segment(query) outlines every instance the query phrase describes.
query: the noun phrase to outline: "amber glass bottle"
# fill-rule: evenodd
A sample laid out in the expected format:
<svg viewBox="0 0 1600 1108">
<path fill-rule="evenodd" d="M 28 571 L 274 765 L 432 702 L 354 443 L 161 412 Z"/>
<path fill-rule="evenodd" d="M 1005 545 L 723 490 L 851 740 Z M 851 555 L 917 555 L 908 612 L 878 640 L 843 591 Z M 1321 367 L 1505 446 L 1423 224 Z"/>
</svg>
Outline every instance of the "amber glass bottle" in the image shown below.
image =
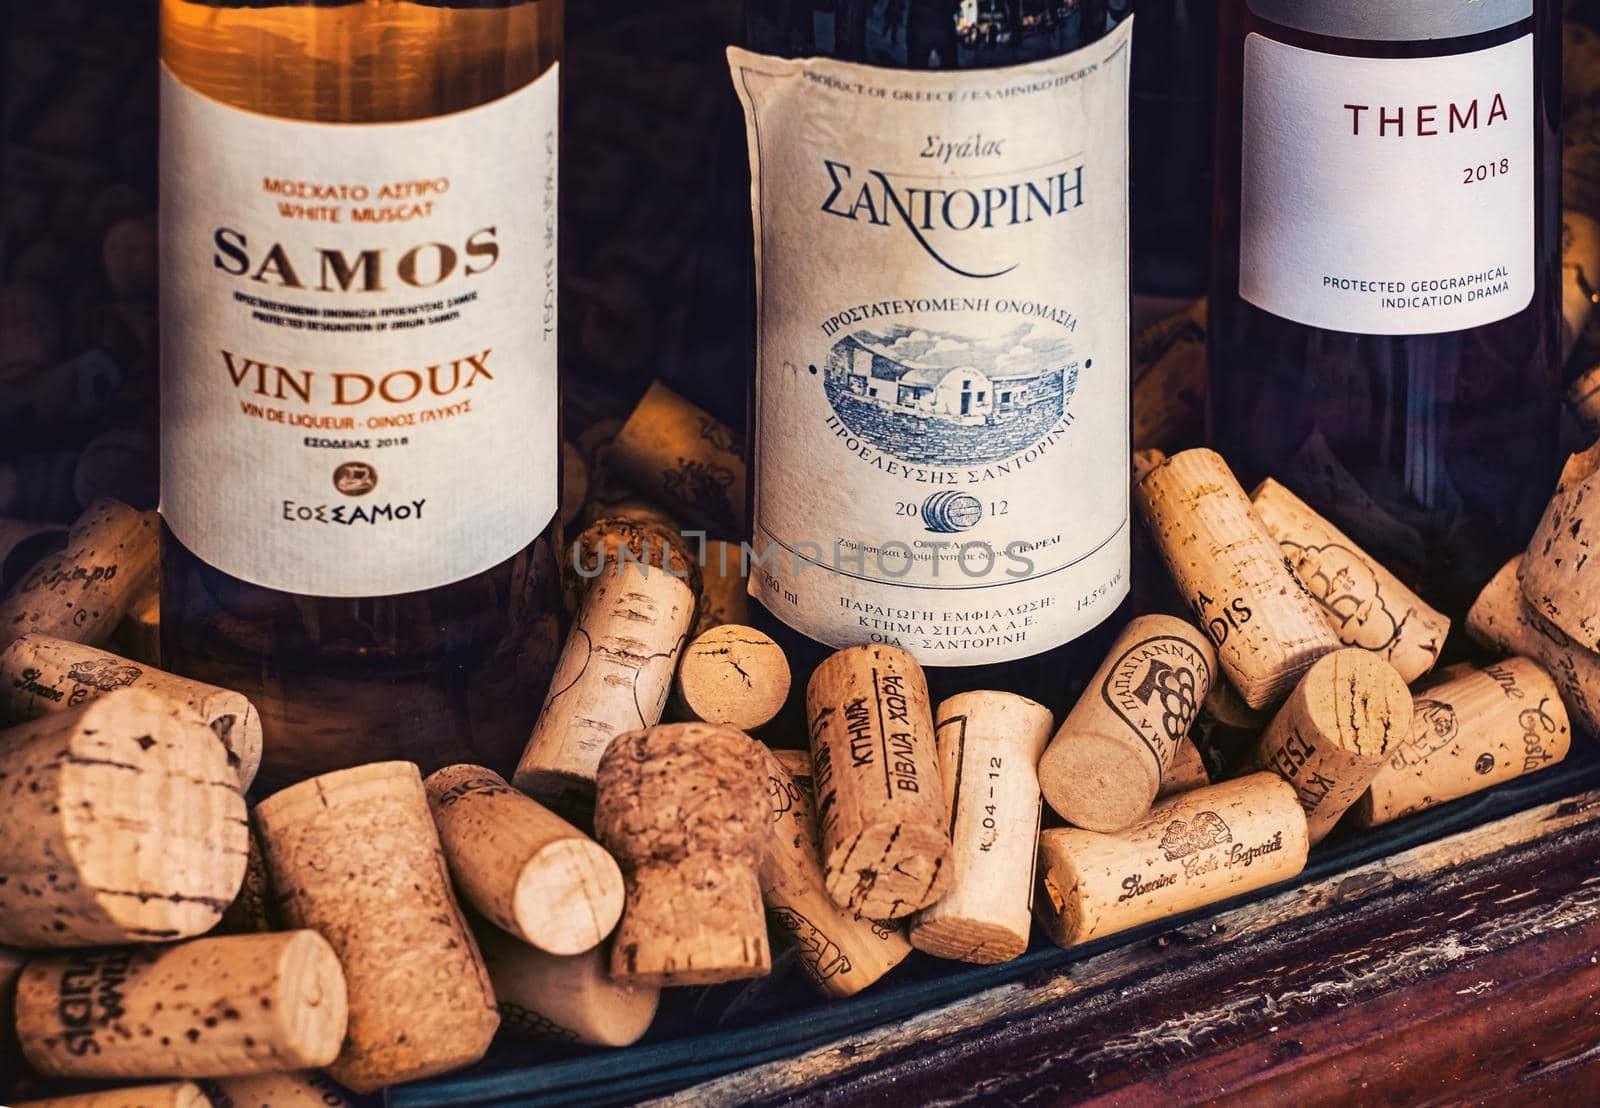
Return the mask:
<svg viewBox="0 0 1600 1108">
<path fill-rule="evenodd" d="M 267 739 L 263 779 L 277 784 L 355 762 L 404 757 L 429 768 L 467 758 L 509 770 L 526 738 L 552 666 L 559 635 L 556 502 L 559 438 L 555 366 L 556 176 L 562 0 L 164 0 L 162 5 L 163 659 L 166 667 L 248 693 L 261 710 Z"/>
</svg>

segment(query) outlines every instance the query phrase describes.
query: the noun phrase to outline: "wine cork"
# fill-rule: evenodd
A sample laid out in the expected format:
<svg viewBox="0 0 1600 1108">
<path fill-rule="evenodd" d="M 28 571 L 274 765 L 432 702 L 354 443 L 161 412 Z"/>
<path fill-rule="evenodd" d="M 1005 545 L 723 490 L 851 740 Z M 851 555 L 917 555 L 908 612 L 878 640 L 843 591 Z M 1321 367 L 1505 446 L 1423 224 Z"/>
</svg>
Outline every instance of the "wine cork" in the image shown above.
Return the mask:
<svg viewBox="0 0 1600 1108">
<path fill-rule="evenodd" d="M 169 710 L 188 716 L 197 715 L 218 737 L 237 776 L 241 792 L 249 790 L 261 763 L 263 742 L 260 717 L 245 695 L 134 663 L 110 653 L 80 643 L 39 634 L 28 634 L 17 639 L 0 654 L 0 701 L 11 721 L 23 721 L 74 708 L 118 689 L 133 687 L 149 690 L 169 705 Z"/>
<path fill-rule="evenodd" d="M 18 983 L 16 1006 L 18 1035 L 29 1066 L 45 1077 L 110 1078 L 201 1077 L 273 1072 L 325 1065 L 338 1056 L 346 1025 L 346 988 L 339 961 L 328 942 L 311 930 L 284 933 L 202 938 L 171 945 L 81 951 L 37 959 L 26 967 Z"/>
<path fill-rule="evenodd" d="M 1159 800 L 1211 784 L 1213 780 L 1212 774 L 1196 744 L 1188 737 L 1178 744 L 1172 760 L 1163 773 L 1157 800 Z"/>
<path fill-rule="evenodd" d="M 1278 546 L 1254 514 L 1248 498 L 1221 457 L 1208 449 L 1192 449 L 1173 456 L 1146 475 L 1135 488 L 1140 510 L 1169 571 L 1216 648 L 1220 665 L 1251 708 L 1268 707 L 1284 700 L 1307 668 L 1340 645 L 1316 602 L 1290 570 Z"/>
<path fill-rule="evenodd" d="M 1209 641 L 1190 622 L 1163 614 L 1134 618 L 1124 630 L 1038 762 L 1038 777 L 1046 802 L 1069 823 L 1089 830 L 1110 831 L 1131 825 L 1148 811 L 1158 793 L 1165 774 L 1215 680 L 1217 659 Z"/>
<path fill-rule="evenodd" d="M 617 472 L 688 521 L 722 537 L 743 535 L 746 494 L 746 476 L 742 446 L 733 430 L 658 381 L 651 384 L 609 448 L 606 460 Z"/>
<path fill-rule="evenodd" d="M 769 844 L 760 871 L 761 892 L 771 922 L 786 935 L 797 952 L 802 969 L 820 991 L 831 997 L 850 997 L 874 983 L 909 956 L 912 948 L 899 924 L 870 919 L 853 910 L 838 908 L 828 893 L 818 849 L 817 821 L 811 778 L 811 758 L 805 751 L 764 751 L 770 818 Z"/>
<path fill-rule="evenodd" d="M 128 610 L 118 625 L 111 640 L 115 652 L 133 661 L 152 666 L 160 666 L 160 609 L 159 590 L 153 586 L 142 592 L 129 606 Z"/>
<path fill-rule="evenodd" d="M 345 970 L 351 1012 L 344 1046 L 329 1075 L 360 1094 L 475 1063 L 486 1051 L 499 1022 L 491 987 L 475 944 L 452 894 L 445 863 L 418 769 L 409 762 L 368 764 L 315 777 L 266 798 L 255 812 L 280 915 L 289 926 L 315 929 L 331 943 Z"/>
<path fill-rule="evenodd" d="M 1469 636 L 1482 647 L 1506 655 L 1520 655 L 1534 659 L 1555 679 L 1572 720 L 1593 735 L 1600 734 L 1600 656 L 1580 646 L 1526 603 L 1518 579 L 1521 557 L 1510 560 L 1484 588 L 1468 612 L 1466 626 Z"/>
<path fill-rule="evenodd" d="M 576 544 L 594 551 L 594 560 L 584 563 L 598 571 L 583 593 L 575 623 L 565 643 L 547 696 L 512 781 L 516 787 L 563 814 L 579 815 L 592 805 L 594 773 L 607 744 L 619 733 L 652 726 L 659 721 L 667 699 L 675 666 L 694 616 L 697 580 L 692 564 L 658 526 L 611 519 L 592 526 Z"/>
<path fill-rule="evenodd" d="M 133 601 L 153 579 L 158 561 L 158 542 L 152 514 L 141 513 L 114 501 L 99 501 L 89 507 L 71 528 L 65 549 L 35 565 L 0 604 L 0 640 L 28 633 L 38 633 L 99 646 L 111 635 Z"/>
<path fill-rule="evenodd" d="M 211 934 L 247 934 L 269 932 L 275 929 L 271 913 L 272 893 L 264 855 L 258 836 L 253 829 L 248 829 L 246 869 L 238 892 Z"/>
<path fill-rule="evenodd" d="M 1415 699 L 1410 734 L 1379 771 L 1350 813 L 1356 826 L 1371 827 L 1453 800 L 1561 762 L 1569 752 L 1570 722 L 1553 679 L 1527 658 L 1512 658 L 1434 686 Z"/>
<path fill-rule="evenodd" d="M 596 780 L 595 828 L 600 839 L 621 864 L 627 887 L 626 907 L 612 944 L 611 976 L 624 982 L 645 985 L 710 984 L 764 975 L 771 967 L 758 873 L 766 843 L 761 748 L 738 730 L 722 725 L 680 722 L 617 735 L 601 760 Z"/>
<path fill-rule="evenodd" d="M 1259 773 L 1191 791 L 1159 803 L 1141 822 L 1119 832 L 1103 833 L 1071 828 L 1046 829 L 1040 836 L 1039 869 L 1043 896 L 1036 899 L 1039 920 L 1056 944 L 1070 946 L 1217 902 L 1291 878 L 1304 869 L 1308 848 L 1306 820 L 1293 790 L 1275 774 Z"/>
<path fill-rule="evenodd" d="M 1320 842 L 1365 789 L 1387 759 L 1408 737 L 1413 709 L 1412 697 L 1398 673 L 1378 656 L 1356 648 L 1345 648 L 1325 657 L 1312 667 L 1270 724 L 1246 761 L 1247 769 L 1278 772 L 1293 788 L 1306 815 L 1311 845 Z"/>
<path fill-rule="evenodd" d="M 1529 544 L 1520 569 L 1520 582 L 1525 599 L 1541 616 L 1589 652 L 1600 650 L 1600 574 L 1593 567 L 1600 562 L 1590 536 L 1600 535 L 1600 442 L 1585 452 L 1571 457 L 1564 467 L 1555 492 Z"/>
<path fill-rule="evenodd" d="M 1141 480 L 1146 474 L 1166 460 L 1167 456 L 1163 451 L 1156 449 L 1135 450 L 1131 455 L 1132 478 L 1134 482 Z"/>
<path fill-rule="evenodd" d="M 15 1108 L 215 1108 L 197 1083 L 175 1083 L 103 1090 L 86 1093 L 19 1102 Z"/>
<path fill-rule="evenodd" d="M 1594 315 L 1600 290 L 1600 222 L 1581 212 L 1567 208 L 1562 219 L 1562 308 L 1561 359 L 1564 363 L 1579 339 L 1586 331 Z"/>
<path fill-rule="evenodd" d="M 1600 364 L 1576 374 L 1567 389 L 1567 403 L 1576 417 L 1591 434 L 1600 434 Z"/>
<path fill-rule="evenodd" d="M 1141 330 L 1134 341 L 1131 404 L 1132 443 L 1136 449 L 1167 448 L 1193 439 L 1203 430 L 1207 373 L 1207 301 L 1201 298 L 1176 314 Z"/>
<path fill-rule="evenodd" d="M 1006 692 L 974 691 L 947 698 L 937 707 L 935 728 L 945 800 L 950 810 L 951 876 L 947 893 L 912 919 L 908 936 L 913 947 L 938 957 L 980 964 L 994 964 L 1024 954 L 1030 933 L 1032 888 L 1042 805 L 1036 767 L 1051 734 L 1053 719 L 1049 709 L 1026 698 Z"/>
<path fill-rule="evenodd" d="M 1269 478 L 1258 486 L 1251 496 L 1256 514 L 1280 546 L 1297 578 L 1304 584 L 1324 612 L 1343 645 L 1367 649 L 1385 658 L 1409 685 L 1434 667 L 1450 629 L 1450 620 L 1419 597 L 1333 525 L 1279 483 Z"/>
<path fill-rule="evenodd" d="M 839 650 L 819 665 L 809 681 L 806 698 L 808 729 L 814 765 L 821 851 L 828 892 L 836 904 L 875 919 L 896 919 L 936 902 L 949 886 L 951 842 L 926 681 L 922 669 L 908 653 L 896 647 L 869 645 Z"/>
<path fill-rule="evenodd" d="M 614 980 L 609 973 L 610 951 L 604 944 L 576 955 L 553 955 L 533 948 L 492 926 L 483 926 L 477 932 L 505 1029 L 531 1038 L 592 1046 L 625 1047 L 639 1040 L 651 1026 L 659 1005 L 660 990 L 657 986 Z"/>
<path fill-rule="evenodd" d="M 116 691 L 71 711 L 52 714 L 5 731 L 0 753 L 0 943 L 29 948 L 163 941 L 198 935 L 214 926 L 238 889 L 245 869 L 247 849 L 245 805 L 223 747 L 197 717 L 185 719 L 146 689 Z"/>
<path fill-rule="evenodd" d="M 464 899 L 494 924 L 547 953 L 572 956 L 596 947 L 615 927 L 623 907 L 623 881 L 616 863 L 598 843 L 540 804 L 511 788 L 499 774 L 478 765 L 455 765 L 436 771 L 423 782 L 449 868 Z"/>
<path fill-rule="evenodd" d="M 0 596 L 5 595 L 34 566 L 45 557 L 60 550 L 67 540 L 67 529 L 57 524 L 13 519 L 0 519 Z"/>
<path fill-rule="evenodd" d="M 749 625 L 748 588 L 748 560 L 740 544 L 721 540 L 709 540 L 704 543 L 701 560 L 703 585 L 695 631 L 696 636 L 723 624 Z"/>
<path fill-rule="evenodd" d="M 1414 575 L 1426 565 L 1429 553 L 1420 531 L 1413 524 L 1399 518 L 1374 498 L 1342 461 L 1319 428 L 1312 430 L 1277 475 L 1313 508 L 1338 521 L 1339 526 L 1379 562 L 1402 576 Z"/>
<path fill-rule="evenodd" d="M 748 732 L 770 721 L 783 708 L 790 690 L 791 676 L 788 660 L 774 639 L 751 627 L 729 624 L 713 628 L 699 635 L 684 649 L 674 684 L 674 707 L 683 717 L 713 723 L 724 723 Z"/>
<path fill-rule="evenodd" d="M 202 1081 L 201 1087 L 213 1108 L 355 1108 L 356 1102 L 354 1096 L 323 1074 L 310 1071 L 232 1077 Z"/>
</svg>

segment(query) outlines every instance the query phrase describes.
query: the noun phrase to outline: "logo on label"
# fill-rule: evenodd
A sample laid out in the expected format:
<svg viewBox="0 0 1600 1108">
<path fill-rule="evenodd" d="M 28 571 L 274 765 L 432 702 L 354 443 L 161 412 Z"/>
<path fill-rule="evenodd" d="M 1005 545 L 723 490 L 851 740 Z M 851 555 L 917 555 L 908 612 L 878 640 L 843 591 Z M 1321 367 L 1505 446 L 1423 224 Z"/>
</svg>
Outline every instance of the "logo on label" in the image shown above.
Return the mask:
<svg viewBox="0 0 1600 1108">
<path fill-rule="evenodd" d="M 1397 769 L 1420 762 L 1435 753 L 1449 746 L 1457 740 L 1460 730 L 1457 714 L 1453 706 L 1446 702 L 1429 699 L 1416 699 L 1414 708 L 1410 741 L 1402 745 L 1391 760 L 1392 766 Z"/>
<path fill-rule="evenodd" d="M 377 470 L 367 462 L 351 461 L 340 465 L 334 470 L 333 481 L 335 489 L 343 495 L 354 497 L 364 495 L 376 487 L 378 480 Z"/>
<path fill-rule="evenodd" d="M 1172 750 L 1187 734 L 1199 708 L 1199 675 L 1203 673 L 1209 686 L 1210 676 L 1207 660 L 1189 643 L 1178 637 L 1157 636 L 1132 645 L 1116 660 L 1101 688 L 1103 700 L 1138 736 L 1160 763 L 1165 764 Z"/>
<path fill-rule="evenodd" d="M 113 659 L 95 659 L 72 664 L 66 677 L 71 681 L 104 691 L 110 691 L 129 686 L 142 675 L 140 667 Z"/>
<path fill-rule="evenodd" d="M 1177 819 L 1169 823 L 1159 844 L 1169 861 L 1176 861 L 1218 844 L 1232 841 L 1231 831 L 1215 811 L 1204 811 L 1195 816 L 1192 825 L 1185 820 Z"/>
</svg>

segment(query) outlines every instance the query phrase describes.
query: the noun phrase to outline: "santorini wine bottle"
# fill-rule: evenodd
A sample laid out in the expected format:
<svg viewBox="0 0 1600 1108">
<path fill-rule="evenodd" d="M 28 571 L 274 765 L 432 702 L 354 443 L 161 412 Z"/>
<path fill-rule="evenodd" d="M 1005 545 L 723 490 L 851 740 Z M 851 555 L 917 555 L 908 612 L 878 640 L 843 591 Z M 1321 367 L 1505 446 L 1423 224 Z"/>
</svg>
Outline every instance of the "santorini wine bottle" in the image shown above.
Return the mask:
<svg viewBox="0 0 1600 1108">
<path fill-rule="evenodd" d="M 1420 0 L 1391 4 L 1338 0 L 1226 0 L 1221 9 L 1211 311 L 1211 440 L 1247 481 L 1274 476 L 1333 519 L 1378 559 L 1440 606 L 1461 607 L 1528 536 L 1550 492 L 1558 462 L 1560 4 L 1557 0 Z"/>
<path fill-rule="evenodd" d="M 776 622 L 802 673 L 823 650 L 870 642 L 902 645 L 927 667 L 936 693 L 993 685 L 1061 705 L 1074 675 L 1066 652 L 1116 611 L 1129 589 L 1129 440 L 1128 147 L 1131 5 L 1104 1 L 839 0 L 834 5 L 747 0 L 747 49 L 729 50 L 734 87 L 744 108 L 751 179 L 756 329 L 751 407 L 753 597 Z"/>
<path fill-rule="evenodd" d="M 556 159 L 561 0 L 163 0 L 161 142 L 163 657 L 166 667 L 247 693 L 262 713 L 266 751 L 263 780 L 278 783 L 354 763 L 398 757 L 430 766 L 477 760 L 509 771 L 527 737 L 558 647 L 559 577 L 554 547 L 559 455 L 556 366 Z"/>
</svg>

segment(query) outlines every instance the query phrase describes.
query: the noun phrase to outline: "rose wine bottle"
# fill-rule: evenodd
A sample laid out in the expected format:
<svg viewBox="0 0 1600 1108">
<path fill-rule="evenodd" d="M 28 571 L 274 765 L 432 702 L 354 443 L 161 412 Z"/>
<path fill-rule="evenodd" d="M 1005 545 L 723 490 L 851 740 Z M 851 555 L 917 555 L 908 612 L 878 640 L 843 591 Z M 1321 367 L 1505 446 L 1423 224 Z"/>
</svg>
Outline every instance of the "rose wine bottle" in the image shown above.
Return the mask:
<svg viewBox="0 0 1600 1108">
<path fill-rule="evenodd" d="M 750 416 L 754 598 L 802 674 L 827 650 L 864 643 L 899 644 L 927 667 L 936 694 L 974 687 L 1004 687 L 1059 706 L 1069 697 L 1074 648 L 1116 611 L 1129 589 L 1128 218 L 1129 4 L 1097 0 L 840 0 L 834 5 L 748 0 L 747 49 L 729 50 L 734 87 L 744 108 L 751 179 L 756 330 Z"/>
<path fill-rule="evenodd" d="M 1560 4 L 1555 0 L 1413 0 L 1389 5 L 1340 0 L 1225 0 L 1220 11 L 1217 152 L 1210 315 L 1212 442 L 1248 481 L 1273 475 L 1334 520 L 1383 563 L 1438 604 L 1459 609 L 1529 535 L 1550 492 L 1558 462 Z"/>
<path fill-rule="evenodd" d="M 470 759 L 509 770 L 527 737 L 554 659 L 560 608 L 555 540 L 558 456 L 555 289 L 556 162 L 561 0 L 163 0 L 161 140 L 163 659 L 168 668 L 247 693 L 263 714 L 266 781 L 278 783 L 352 763 L 399 757 L 430 767 Z"/>
</svg>

